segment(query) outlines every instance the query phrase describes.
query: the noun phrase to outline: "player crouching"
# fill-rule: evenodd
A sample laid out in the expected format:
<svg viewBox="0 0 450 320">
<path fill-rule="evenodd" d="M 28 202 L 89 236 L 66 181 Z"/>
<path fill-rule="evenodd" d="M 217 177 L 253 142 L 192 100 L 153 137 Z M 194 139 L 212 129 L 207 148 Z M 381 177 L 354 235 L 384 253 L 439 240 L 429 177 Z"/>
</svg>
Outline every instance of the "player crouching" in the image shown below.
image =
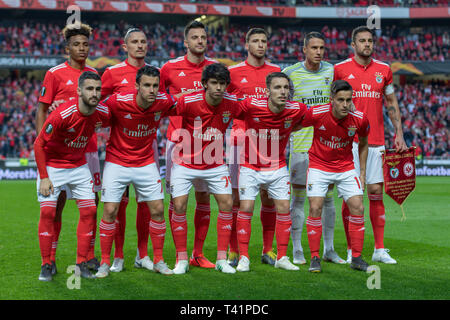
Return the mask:
<svg viewBox="0 0 450 320">
<path fill-rule="evenodd" d="M 307 178 L 307 196 L 310 204 L 309 215 L 306 224 L 311 257 L 310 272 L 321 272 L 319 252 L 322 230 L 321 214 L 324 201 L 329 185 L 334 183 L 350 210 L 349 229 L 352 248 L 352 259 L 350 267 L 357 270 L 367 271 L 368 264 L 361 257 L 364 238 L 364 214 L 363 199 L 364 183 L 368 150 L 368 143 L 369 123 L 366 115 L 358 111 L 351 111 L 352 99 L 352 88 L 349 83 L 343 80 L 338 80 L 331 85 L 331 104 L 314 107 L 308 110 L 303 123 L 314 127 L 314 135 L 312 147 L 309 152 L 309 164 Z M 353 162 L 352 143 L 357 133 L 359 142 L 360 177 L 356 173 Z"/>
</svg>

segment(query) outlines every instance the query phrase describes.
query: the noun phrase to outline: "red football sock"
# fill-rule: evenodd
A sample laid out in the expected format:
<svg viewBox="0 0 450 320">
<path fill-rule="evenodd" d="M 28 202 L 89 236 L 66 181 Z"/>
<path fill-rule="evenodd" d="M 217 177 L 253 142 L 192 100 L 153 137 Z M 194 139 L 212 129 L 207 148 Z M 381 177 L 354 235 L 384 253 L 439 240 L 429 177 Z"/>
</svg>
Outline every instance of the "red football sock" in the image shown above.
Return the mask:
<svg viewBox="0 0 450 320">
<path fill-rule="evenodd" d="M 237 232 L 236 234 L 237 226 L 237 219 L 239 208 L 238 206 L 233 206 L 232 209 L 233 220 L 231 233 L 230 238 L 230 244 L 229 246 L 230 252 L 234 252 L 237 253 L 239 252 L 238 245 Z"/>
<path fill-rule="evenodd" d="M 349 232 L 349 222 L 350 212 L 348 206 L 347 206 L 345 201 L 343 201 L 342 204 L 342 216 L 344 228 L 345 233 L 347 241 L 347 249 L 352 249 L 351 244 L 351 240 Z"/>
<path fill-rule="evenodd" d="M 263 253 L 270 252 L 273 248 L 273 241 L 275 232 L 276 218 L 275 206 L 268 207 L 268 206 L 261 205 L 260 215 L 260 219 L 262 224 L 263 244 Z"/>
<path fill-rule="evenodd" d="M 95 211 L 94 224 L 93 235 L 91 239 L 89 250 L 87 256 L 87 261 L 91 260 L 91 259 L 95 258 L 95 243 L 96 239 L 97 221 L 97 210 Z"/>
<path fill-rule="evenodd" d="M 137 211 L 136 224 L 138 244 L 138 248 L 140 259 L 141 259 L 148 255 L 148 249 L 149 231 L 150 215 L 150 211 L 146 202 L 139 202 L 137 205 Z"/>
<path fill-rule="evenodd" d="M 91 243 L 92 238 L 94 233 L 95 223 L 96 209 L 95 200 L 78 200 L 76 201 L 80 214 L 77 230 L 77 264 L 87 261 L 87 257 Z"/>
<path fill-rule="evenodd" d="M 316 257 L 320 258 L 319 252 L 322 233 L 322 226 L 321 217 L 314 217 L 308 216 L 306 223 L 308 239 L 310 249 L 311 253 L 311 258 Z"/>
<path fill-rule="evenodd" d="M 217 222 L 217 260 L 222 260 L 226 259 L 226 254 L 230 240 L 232 220 L 232 212 L 227 212 L 219 211 Z"/>
<path fill-rule="evenodd" d="M 61 230 L 62 222 L 60 221 L 53 221 L 53 232 L 51 250 L 51 261 L 55 261 L 57 247 L 60 234 Z"/>
<path fill-rule="evenodd" d="M 170 228 L 172 229 L 172 216 L 174 209 L 173 201 L 174 200 L 170 199 L 168 210 L 168 215 Z"/>
<path fill-rule="evenodd" d="M 180 260 L 188 260 L 187 249 L 187 229 L 188 227 L 186 219 L 186 213 L 178 214 L 173 211 L 172 218 L 172 226 L 171 224 L 173 238 L 176 250 L 177 257 L 177 261 Z"/>
<path fill-rule="evenodd" d="M 126 224 L 126 209 L 128 204 L 129 198 L 124 196 L 121 200 L 118 211 L 116 221 L 115 220 L 116 225 L 116 229 L 114 241 L 115 249 L 114 258 L 119 258 L 123 259 L 124 257 L 123 249 L 124 243 L 125 232 Z"/>
<path fill-rule="evenodd" d="M 370 218 L 373 230 L 375 246 L 376 249 L 384 248 L 384 237 L 385 215 L 385 210 L 383 200 L 383 194 L 368 194 L 369 202 L 369 206 Z"/>
<path fill-rule="evenodd" d="M 290 237 L 290 230 L 292 222 L 291 223 L 290 213 L 285 214 L 277 213 L 273 215 L 276 217 L 276 224 L 275 229 L 277 245 L 277 260 L 287 255 L 287 248 L 289 243 Z"/>
<path fill-rule="evenodd" d="M 56 214 L 56 201 L 44 201 L 40 203 L 40 216 L 38 228 L 38 235 L 42 261 L 42 265 L 51 264 L 51 257 L 53 234 L 54 222 L 54 218 Z"/>
<path fill-rule="evenodd" d="M 364 216 L 361 216 L 351 215 L 349 219 L 349 231 L 351 239 L 352 255 L 352 257 L 356 257 L 355 258 L 360 256 L 363 248 L 364 236 Z"/>
<path fill-rule="evenodd" d="M 102 219 L 99 226 L 100 237 L 101 255 L 101 264 L 106 263 L 110 266 L 110 258 L 112 246 L 113 241 L 115 237 L 116 223 L 114 222 L 106 222 Z"/>
<path fill-rule="evenodd" d="M 194 218 L 195 234 L 193 256 L 200 256 L 203 252 L 203 248 L 204 242 L 206 238 L 209 227 L 210 221 L 210 203 L 197 203 L 196 206 Z"/>
<path fill-rule="evenodd" d="M 248 247 L 249 249 L 249 242 L 251 234 L 251 220 L 253 213 L 247 212 L 239 211 L 237 215 L 236 231 L 239 248 L 239 253 L 241 256 L 245 256 L 249 259 Z"/>
<path fill-rule="evenodd" d="M 152 243 L 153 249 L 153 263 L 155 264 L 159 262 L 161 260 L 163 260 L 163 250 L 165 238 L 166 228 L 166 224 L 164 220 L 160 222 L 153 220 L 151 220 L 149 224 L 149 231 Z"/>
</svg>

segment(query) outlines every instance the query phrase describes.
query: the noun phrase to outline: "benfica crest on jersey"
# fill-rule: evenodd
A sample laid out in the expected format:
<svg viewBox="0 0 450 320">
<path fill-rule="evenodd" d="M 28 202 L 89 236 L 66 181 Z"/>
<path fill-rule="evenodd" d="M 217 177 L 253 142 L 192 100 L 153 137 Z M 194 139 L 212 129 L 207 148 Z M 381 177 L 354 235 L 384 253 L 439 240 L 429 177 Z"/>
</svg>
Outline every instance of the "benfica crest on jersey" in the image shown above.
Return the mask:
<svg viewBox="0 0 450 320">
<path fill-rule="evenodd" d="M 325 84 L 328 85 L 329 85 L 330 81 L 330 78 L 329 77 L 325 77 L 324 80 L 325 80 Z"/>
<path fill-rule="evenodd" d="M 348 130 L 348 136 L 352 137 L 353 136 L 354 136 L 357 129 L 356 127 L 352 127 L 348 128 L 349 132 Z"/>
<path fill-rule="evenodd" d="M 223 118 L 223 123 L 228 123 L 230 121 L 231 113 L 230 111 L 226 111 L 222 114 Z"/>
<path fill-rule="evenodd" d="M 290 127 L 292 123 L 292 119 L 286 119 L 284 122 L 284 128 L 286 128 L 286 129 Z"/>
<path fill-rule="evenodd" d="M 155 112 L 154 115 L 154 121 L 159 121 L 160 120 L 161 112 Z"/>
<path fill-rule="evenodd" d="M 376 82 L 378 83 L 382 83 L 383 79 L 383 75 L 381 73 L 377 72 L 378 73 L 375 73 Z"/>
</svg>

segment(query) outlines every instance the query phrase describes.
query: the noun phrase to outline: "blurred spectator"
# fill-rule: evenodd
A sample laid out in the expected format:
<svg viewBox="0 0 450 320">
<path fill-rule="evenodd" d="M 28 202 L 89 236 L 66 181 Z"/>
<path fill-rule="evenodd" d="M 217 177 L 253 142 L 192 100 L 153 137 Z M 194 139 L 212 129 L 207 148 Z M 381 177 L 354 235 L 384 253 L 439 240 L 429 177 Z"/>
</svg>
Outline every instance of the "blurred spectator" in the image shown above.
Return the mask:
<svg viewBox="0 0 450 320">
<path fill-rule="evenodd" d="M 450 59 L 450 44 L 448 28 L 440 27 L 406 28 L 399 30 L 395 26 L 385 26 L 378 32 L 380 36 L 376 38 L 375 57 L 384 61 L 402 60 L 423 61 L 442 61 Z M 0 53 L 8 53 L 43 56 L 64 54 L 64 45 L 60 33 L 62 24 L 33 22 L 3 22 L 0 26 Z M 288 27 L 272 28 L 270 43 L 268 53 L 268 58 L 274 60 L 299 60 L 303 59 L 302 47 L 303 37 L 308 31 L 319 30 L 323 32 L 326 38 L 327 45 L 325 58 L 332 60 L 342 60 L 347 58 L 352 52 L 350 45 L 352 28 L 338 29 L 334 27 L 322 26 L 316 28 L 312 27 Z M 148 38 L 148 51 L 150 56 L 155 56 L 167 59 L 182 55 L 186 52 L 183 43 L 183 26 L 156 23 L 136 26 L 143 29 Z M 227 31 L 223 27 L 209 28 L 208 56 L 219 58 L 228 58 L 234 60 L 245 59 L 246 55 L 245 46 L 245 35 L 248 30 L 248 25 L 230 25 Z M 123 35 L 131 25 L 122 21 L 117 24 L 91 23 L 94 30 L 91 43 L 90 56 L 125 56 L 121 46 Z"/>
</svg>

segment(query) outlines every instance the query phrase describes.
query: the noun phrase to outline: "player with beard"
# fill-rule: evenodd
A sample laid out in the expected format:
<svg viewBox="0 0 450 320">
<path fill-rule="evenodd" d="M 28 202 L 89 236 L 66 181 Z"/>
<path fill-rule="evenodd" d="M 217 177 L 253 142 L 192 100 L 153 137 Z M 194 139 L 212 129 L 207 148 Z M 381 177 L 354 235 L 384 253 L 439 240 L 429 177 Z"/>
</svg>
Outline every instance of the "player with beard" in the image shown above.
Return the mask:
<svg viewBox="0 0 450 320">
<path fill-rule="evenodd" d="M 369 148 L 367 162 L 366 179 L 370 218 L 374 235 L 375 248 L 372 257 L 372 261 L 390 264 L 397 264 L 396 260 L 391 257 L 384 245 L 385 210 L 383 200 L 383 174 L 382 153 L 385 149 L 383 106 L 383 95 L 386 99 L 388 115 L 395 129 L 395 136 L 394 145 L 397 152 L 403 152 L 408 149 L 404 140 L 398 103 L 394 90 L 392 70 L 388 64 L 372 58 L 374 47 L 374 37 L 371 29 L 363 26 L 354 29 L 352 33 L 352 46 L 355 56 L 335 65 L 334 71 L 336 79 L 346 80 L 353 87 L 353 102 L 357 110 L 366 114 L 372 127 L 368 138 Z M 342 214 L 347 238 L 348 248 L 347 262 L 351 261 L 352 251 L 349 232 L 349 220 L 350 212 L 344 202 L 342 209 Z M 358 173 L 360 167 L 358 160 L 358 145 L 354 141 L 353 148 L 355 168 Z"/>
<path fill-rule="evenodd" d="M 36 128 L 37 134 L 39 134 L 48 115 L 48 111 L 54 110 L 57 105 L 70 100 L 78 98 L 77 91 L 78 79 L 83 72 L 89 71 L 97 73 L 95 69 L 85 64 L 89 53 L 89 38 L 93 30 L 89 25 L 83 24 L 79 26 L 75 24 L 69 24 L 61 31 L 65 41 L 65 50 L 69 57 L 67 61 L 48 70 L 44 78 L 40 94 L 38 108 L 36 114 Z M 96 203 L 98 203 L 98 197 L 97 192 L 101 191 L 100 167 L 97 149 L 97 140 L 95 131 L 85 151 L 87 163 L 91 171 L 94 184 L 93 190 L 95 194 Z M 59 194 L 58 198 L 54 223 L 54 230 L 52 244 L 51 258 L 52 271 L 53 275 L 57 273 L 56 262 L 56 251 L 61 228 L 61 218 L 67 196 L 66 192 L 63 188 Z M 94 234 L 89 253 L 88 266 L 93 270 L 99 267 L 99 261 L 94 257 L 95 233 Z"/>
<path fill-rule="evenodd" d="M 54 223 L 58 198 L 63 186 L 67 186 L 76 201 L 80 214 L 77 232 L 77 256 L 76 261 L 80 276 L 87 278 L 95 278 L 90 272 L 87 265 L 89 251 L 96 227 L 96 214 L 97 210 L 94 193 L 92 191 L 93 183 L 91 173 L 86 162 L 85 151 L 89 140 L 95 131 L 96 127 L 109 125 L 109 110 L 98 105 L 101 93 L 101 82 L 98 74 L 88 71 L 79 76 L 77 88 L 78 98 L 67 101 L 50 114 L 35 142 L 35 154 L 39 173 L 37 183 L 38 202 L 40 202 L 39 241 L 42 259 L 41 273 L 38 280 L 50 282 L 53 278 L 51 254 L 54 235 Z"/>
<path fill-rule="evenodd" d="M 176 95 L 180 93 L 201 90 L 203 89 L 201 78 L 204 67 L 217 62 L 205 56 L 207 45 L 207 36 L 205 27 L 201 22 L 193 21 L 185 27 L 184 34 L 184 45 L 187 50 L 186 55 L 169 61 L 162 66 L 161 71 L 161 91 Z M 203 247 L 209 227 L 210 219 L 210 196 L 207 191 L 206 183 L 199 179 L 194 182 L 196 203 L 194 219 L 195 232 L 194 245 L 193 251 L 190 260 L 190 265 L 206 268 L 213 268 L 216 266 L 208 260 L 203 254 Z M 166 159 L 166 190 L 170 190 L 172 166 L 173 166 L 172 155 L 173 149 L 177 141 L 173 137 L 173 131 L 181 128 L 182 116 L 173 116 L 169 118 L 169 126 L 167 132 Z M 172 228 L 173 200 L 172 202 L 172 195 L 169 207 L 169 220 Z"/>
</svg>

